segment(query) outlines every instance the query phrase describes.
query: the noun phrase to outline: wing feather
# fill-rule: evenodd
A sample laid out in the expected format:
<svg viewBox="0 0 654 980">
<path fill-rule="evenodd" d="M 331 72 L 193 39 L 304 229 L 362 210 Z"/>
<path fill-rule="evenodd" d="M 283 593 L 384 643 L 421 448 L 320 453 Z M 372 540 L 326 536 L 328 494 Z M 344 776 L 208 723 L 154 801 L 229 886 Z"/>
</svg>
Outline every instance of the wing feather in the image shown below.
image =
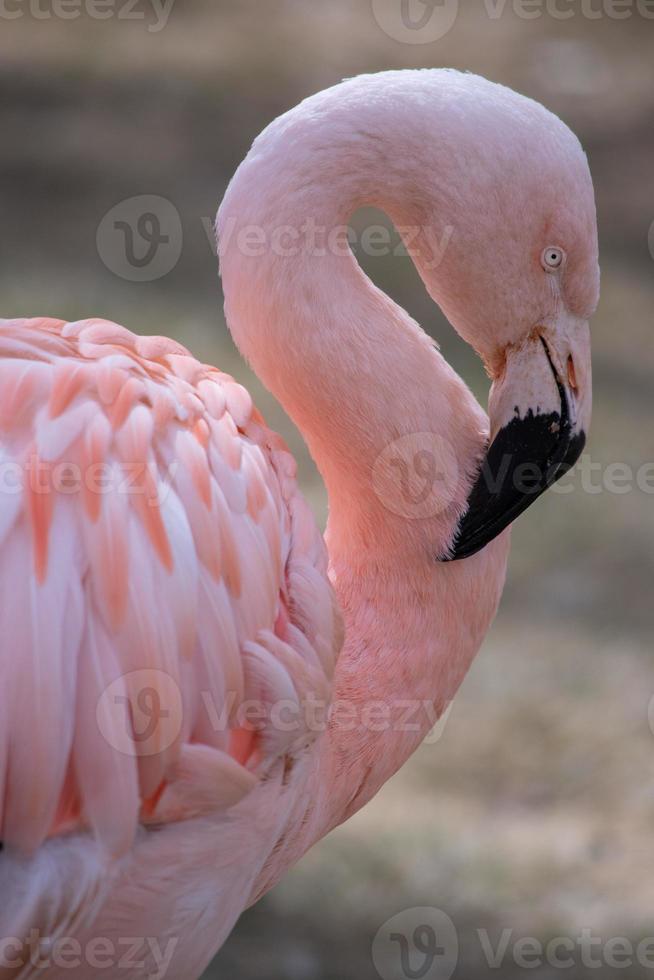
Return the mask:
<svg viewBox="0 0 654 980">
<path fill-rule="evenodd" d="M 113 855 L 129 849 L 139 823 L 166 822 L 232 806 L 253 788 L 278 758 L 305 750 L 314 734 L 307 730 L 301 703 L 310 695 L 328 701 L 340 636 L 322 538 L 297 490 L 294 462 L 281 440 L 267 429 L 244 388 L 227 375 L 199 363 L 178 344 L 161 337 L 140 338 L 116 324 L 96 319 L 68 324 L 50 320 L 0 321 L 0 469 L 18 478 L 0 481 L 0 637 L 0 816 L 4 845 L 31 853 L 47 836 L 89 828 Z M 293 709 L 298 723 L 288 728 L 275 716 L 282 704 Z M 248 721 L 242 709 L 253 700 L 260 710 L 256 724 Z"/>
</svg>

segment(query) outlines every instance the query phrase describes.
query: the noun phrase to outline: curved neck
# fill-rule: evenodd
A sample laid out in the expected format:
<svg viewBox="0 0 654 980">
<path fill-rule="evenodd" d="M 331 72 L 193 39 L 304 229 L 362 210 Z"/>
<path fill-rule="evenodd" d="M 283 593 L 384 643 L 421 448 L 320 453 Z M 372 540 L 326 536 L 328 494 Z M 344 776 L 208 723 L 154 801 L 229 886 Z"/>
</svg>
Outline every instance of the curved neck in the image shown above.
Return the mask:
<svg viewBox="0 0 654 980">
<path fill-rule="evenodd" d="M 414 554 L 418 544 L 436 554 L 449 542 L 469 490 L 469 481 L 485 441 L 486 419 L 475 400 L 417 324 L 363 274 L 347 243 L 347 222 L 354 210 L 369 203 L 385 210 L 419 253 L 418 267 L 435 262 L 446 228 L 427 227 L 423 197 L 406 155 L 393 164 L 392 150 L 398 135 L 389 129 L 385 113 L 375 122 L 357 103 L 341 105 L 331 92 L 314 99 L 273 123 L 259 138 L 232 181 L 218 215 L 219 249 L 228 323 L 237 345 L 301 430 L 327 486 L 330 510 L 328 537 L 332 556 L 376 553 Z M 446 505 L 415 513 L 410 503 L 445 445 L 460 467 Z M 402 465 L 386 475 L 394 449 L 399 445 L 406 465 L 427 449 L 426 476 L 414 473 L 416 484 L 409 487 L 409 510 L 393 499 L 403 487 L 383 484 L 387 476 L 398 485 L 403 479 Z M 425 433 L 435 438 L 434 448 L 425 444 Z"/>
<path fill-rule="evenodd" d="M 301 430 L 328 488 L 330 512 L 327 533 L 331 577 L 345 618 L 346 638 L 335 678 L 335 701 L 353 707 L 357 724 L 341 727 L 335 714 L 310 794 L 322 797 L 311 820 L 304 820 L 304 796 L 278 856 L 279 871 L 314 841 L 364 803 L 415 749 L 456 691 L 495 613 L 503 582 L 508 546 L 506 536 L 468 562 L 441 565 L 434 558 L 450 541 L 473 480 L 486 439 L 487 419 L 462 380 L 453 372 L 418 325 L 364 275 L 347 245 L 346 222 L 355 209 L 368 203 L 387 211 L 399 229 L 425 227 L 420 158 L 407 152 L 393 164 L 406 113 L 371 112 L 371 99 L 342 102 L 332 89 L 274 122 L 258 139 L 228 189 L 218 217 L 219 248 L 228 323 L 237 345 Z M 365 706 L 387 704 L 382 725 L 369 725 L 361 714 Z M 434 253 L 423 235 L 418 270 Z M 407 698 L 414 704 L 413 715 L 404 729 Z M 440 242 L 443 230 L 431 223 L 432 232 Z"/>
</svg>

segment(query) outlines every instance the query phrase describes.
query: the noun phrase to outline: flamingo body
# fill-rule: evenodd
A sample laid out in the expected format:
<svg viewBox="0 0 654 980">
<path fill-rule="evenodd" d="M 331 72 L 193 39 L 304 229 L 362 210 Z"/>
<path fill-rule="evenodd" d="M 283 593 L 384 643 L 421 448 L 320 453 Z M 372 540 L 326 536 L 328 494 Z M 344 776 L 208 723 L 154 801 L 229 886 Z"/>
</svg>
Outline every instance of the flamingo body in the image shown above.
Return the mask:
<svg viewBox="0 0 654 980">
<path fill-rule="evenodd" d="M 542 106 L 476 76 L 432 69 L 363 76 L 314 96 L 276 121 L 257 139 L 225 195 L 217 225 L 227 321 L 239 348 L 299 426 L 328 488 L 330 513 L 324 541 L 296 487 L 294 462 L 280 439 L 268 430 L 242 387 L 164 337 L 139 337 L 108 321 L 0 320 L 0 739 L 0 978 L 198 978 L 245 907 L 272 886 L 309 847 L 371 799 L 417 747 L 454 697 L 495 615 L 505 579 L 511 521 L 579 457 L 592 412 L 588 320 L 597 302 L 599 284 L 594 196 L 586 158 L 574 134 Z M 489 418 L 419 325 L 366 278 L 347 245 L 346 220 L 363 203 L 385 208 L 404 238 L 426 287 L 461 336 L 477 350 L 491 379 Z M 518 481 L 522 466 L 537 467 L 530 488 Z"/>
<path fill-rule="evenodd" d="M 1 561 L 7 587 L 0 602 L 3 689 L 0 793 L 4 847 L 11 856 L 0 863 L 1 891 L 12 896 L 0 911 L 0 935 L 21 936 L 22 921 L 52 937 L 78 935 L 85 918 L 71 898 L 73 888 L 89 912 L 119 873 L 121 857 L 134 848 L 137 834 L 154 837 L 151 860 L 155 860 L 162 826 L 211 815 L 214 820 L 253 791 L 279 758 L 289 771 L 297 754 L 315 739 L 298 710 L 284 730 L 274 729 L 264 715 L 281 702 L 289 713 L 308 687 L 327 702 L 337 649 L 338 613 L 327 578 L 325 544 L 296 486 L 294 461 L 280 439 L 266 428 L 245 390 L 226 375 L 195 360 L 182 346 L 162 337 L 138 337 L 117 324 L 95 319 L 73 323 L 35 319 L 0 321 L 0 369 L 5 460 L 12 459 L 2 495 Z M 64 863 L 88 860 L 95 874 L 62 882 L 44 919 L 34 890 L 49 894 L 48 873 L 41 868 L 56 853 Z M 102 930 L 124 935 L 141 902 L 122 885 L 120 917 L 108 902 Z M 257 865 L 255 852 L 228 873 L 230 904 L 240 889 L 242 905 Z M 16 869 L 39 849 L 31 876 L 15 884 Z M 161 936 L 161 920 L 150 909 L 150 936 Z M 201 894 L 193 894 L 193 907 L 206 912 Z M 94 845 L 85 848 L 84 832 L 95 832 Z"/>
</svg>

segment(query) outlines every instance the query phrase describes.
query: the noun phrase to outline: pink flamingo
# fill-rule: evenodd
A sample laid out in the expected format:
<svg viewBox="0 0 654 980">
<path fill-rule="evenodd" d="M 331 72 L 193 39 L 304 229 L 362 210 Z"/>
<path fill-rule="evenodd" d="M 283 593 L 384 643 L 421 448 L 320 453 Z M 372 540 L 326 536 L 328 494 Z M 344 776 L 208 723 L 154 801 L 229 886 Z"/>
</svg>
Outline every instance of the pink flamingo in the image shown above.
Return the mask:
<svg viewBox="0 0 654 980">
<path fill-rule="evenodd" d="M 590 419 L 591 389 L 588 319 L 597 303 L 598 265 L 593 191 L 585 154 L 568 127 L 538 104 L 474 75 L 429 69 L 359 77 L 316 95 L 274 122 L 257 139 L 226 193 L 217 222 L 228 322 L 237 344 L 301 429 L 329 490 L 330 518 L 324 542 L 296 486 L 294 462 L 281 440 L 268 430 L 243 387 L 164 337 L 140 337 L 109 321 L 4 320 L 0 334 L 3 496 L 0 510 L 2 707 L 0 714 L 0 937 L 0 977 L 198 977 L 244 910 L 315 842 L 365 804 L 412 753 L 459 686 L 498 608 L 509 548 L 508 524 L 580 454 Z M 492 381 L 489 423 L 471 393 L 411 318 L 366 278 L 347 245 L 345 225 L 363 203 L 384 208 L 403 235 L 429 293 L 483 360 Z"/>
</svg>

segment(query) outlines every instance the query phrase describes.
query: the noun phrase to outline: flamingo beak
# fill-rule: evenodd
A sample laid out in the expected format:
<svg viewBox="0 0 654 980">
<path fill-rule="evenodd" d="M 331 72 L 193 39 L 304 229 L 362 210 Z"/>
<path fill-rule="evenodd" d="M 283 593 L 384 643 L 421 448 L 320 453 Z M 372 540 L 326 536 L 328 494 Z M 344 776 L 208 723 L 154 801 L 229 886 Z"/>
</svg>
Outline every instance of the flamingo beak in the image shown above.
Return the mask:
<svg viewBox="0 0 654 980">
<path fill-rule="evenodd" d="M 555 482 L 573 467 L 584 449 L 591 411 L 590 339 L 587 322 L 570 318 L 551 328 L 539 326 L 521 346 L 507 350 L 504 371 L 493 384 L 489 404 L 491 423 L 490 445 L 468 499 L 468 507 L 458 526 L 450 552 L 441 560 L 448 561 L 470 557 L 482 549 L 502 532 Z"/>
</svg>

